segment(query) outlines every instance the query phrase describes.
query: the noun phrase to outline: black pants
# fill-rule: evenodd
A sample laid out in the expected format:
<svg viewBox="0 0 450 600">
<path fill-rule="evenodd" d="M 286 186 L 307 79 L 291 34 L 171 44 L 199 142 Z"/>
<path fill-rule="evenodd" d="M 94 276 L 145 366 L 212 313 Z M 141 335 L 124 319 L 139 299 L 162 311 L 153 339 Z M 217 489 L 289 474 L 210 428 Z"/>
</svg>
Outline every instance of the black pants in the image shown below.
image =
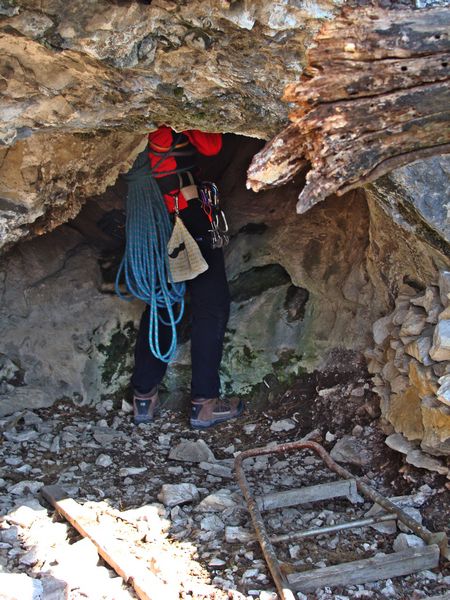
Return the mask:
<svg viewBox="0 0 450 600">
<path fill-rule="evenodd" d="M 224 264 L 222 249 L 211 249 L 209 233 L 210 224 L 198 200 L 191 200 L 187 208 L 181 211 L 180 215 L 189 232 L 196 240 L 209 267 L 207 271 L 187 283 L 187 287 L 191 302 L 191 353 L 192 369 L 191 392 L 192 398 L 213 398 L 220 395 L 219 369 L 222 356 L 224 334 L 229 315 L 230 299 Z M 167 369 L 167 364 L 154 356 L 150 351 L 148 338 L 149 324 L 149 307 L 142 314 L 135 351 L 135 364 L 131 382 L 134 389 L 140 393 L 146 393 L 161 382 Z M 171 332 L 170 328 L 160 324 L 160 346 L 163 351 L 169 347 Z"/>
</svg>

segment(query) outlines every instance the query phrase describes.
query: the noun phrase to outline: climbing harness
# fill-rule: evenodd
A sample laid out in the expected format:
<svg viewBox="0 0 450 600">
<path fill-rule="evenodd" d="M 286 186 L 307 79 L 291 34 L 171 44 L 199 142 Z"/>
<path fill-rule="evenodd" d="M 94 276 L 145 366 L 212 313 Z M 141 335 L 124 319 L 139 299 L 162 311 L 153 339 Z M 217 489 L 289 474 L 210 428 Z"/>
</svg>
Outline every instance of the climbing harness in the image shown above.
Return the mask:
<svg viewBox="0 0 450 600">
<path fill-rule="evenodd" d="M 205 182 L 200 183 L 199 190 L 200 200 L 204 211 L 210 223 L 211 227 L 209 231 L 211 235 L 211 243 L 213 249 L 225 247 L 229 242 L 228 229 L 228 224 L 224 213 L 220 206 L 220 200 L 217 186 L 212 182 Z"/>
<path fill-rule="evenodd" d="M 178 142 L 179 136 L 172 146 L 149 171 L 147 151 L 142 152 L 137 158 L 132 168 L 124 178 L 128 183 L 126 230 L 126 249 L 117 273 L 115 285 L 116 292 L 121 299 L 128 300 L 133 299 L 123 295 L 118 286 L 123 273 L 128 293 L 149 305 L 149 347 L 154 356 L 164 362 L 170 362 L 176 352 L 177 340 L 176 325 L 180 322 L 184 311 L 184 296 L 186 287 L 184 282 L 175 283 L 170 272 L 167 250 L 167 245 L 172 233 L 172 224 L 160 188 L 152 175 L 157 167 L 172 151 Z M 159 340 L 159 323 L 171 327 L 171 342 L 168 349 L 162 350 Z M 180 305 L 176 315 L 175 305 Z"/>
</svg>

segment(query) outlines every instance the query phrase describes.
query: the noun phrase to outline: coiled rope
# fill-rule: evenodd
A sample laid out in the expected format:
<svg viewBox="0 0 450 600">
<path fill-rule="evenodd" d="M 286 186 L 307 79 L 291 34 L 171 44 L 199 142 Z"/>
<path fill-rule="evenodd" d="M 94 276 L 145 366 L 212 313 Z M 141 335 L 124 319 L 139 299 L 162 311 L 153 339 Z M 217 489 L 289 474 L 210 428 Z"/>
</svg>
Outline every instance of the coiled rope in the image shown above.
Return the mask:
<svg viewBox="0 0 450 600">
<path fill-rule="evenodd" d="M 184 306 L 185 283 L 174 283 L 169 268 L 167 247 L 172 231 L 172 224 L 161 191 L 150 170 L 148 154 L 146 150 L 137 156 L 132 168 L 124 177 L 128 184 L 126 227 L 126 249 L 116 276 L 115 289 L 119 297 L 125 300 L 133 300 L 123 295 L 119 288 L 119 282 L 123 273 L 127 291 L 134 297 L 144 301 L 149 307 L 149 344 L 152 354 L 163 362 L 170 362 L 175 353 L 177 345 L 176 326 L 183 316 Z M 159 324 L 171 327 L 171 343 L 166 351 L 162 350 L 159 340 Z M 174 307 L 179 304 L 178 312 Z"/>
</svg>

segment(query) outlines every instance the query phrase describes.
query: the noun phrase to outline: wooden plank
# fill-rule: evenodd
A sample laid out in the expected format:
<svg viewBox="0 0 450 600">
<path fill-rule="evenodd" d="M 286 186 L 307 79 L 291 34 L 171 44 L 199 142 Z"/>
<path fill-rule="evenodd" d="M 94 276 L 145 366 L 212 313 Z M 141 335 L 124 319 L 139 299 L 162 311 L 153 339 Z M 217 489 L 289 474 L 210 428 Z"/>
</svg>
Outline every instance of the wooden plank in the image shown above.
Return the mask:
<svg viewBox="0 0 450 600">
<path fill-rule="evenodd" d="M 355 480 L 340 480 L 335 482 L 319 484 L 311 486 L 279 492 L 275 492 L 259 497 L 256 499 L 259 510 L 264 511 L 291 506 L 324 500 L 332 498 L 347 497 L 353 500 L 357 494 Z"/>
<path fill-rule="evenodd" d="M 146 567 L 146 563 L 131 555 L 127 544 L 118 540 L 103 526 L 96 521 L 96 516 L 72 499 L 68 497 L 66 492 L 59 486 L 47 486 L 41 489 L 41 496 L 54 507 L 79 533 L 93 542 L 99 554 L 124 580 L 133 587 L 138 597 L 142 600 L 179 600 L 179 591 L 173 586 L 167 585 Z"/>
<path fill-rule="evenodd" d="M 287 575 L 290 587 L 296 591 L 307 592 L 326 586 L 346 586 L 381 580 L 406 575 L 426 569 L 433 569 L 439 565 L 439 547 L 434 544 L 422 548 L 405 550 L 401 552 L 395 552 L 388 555 L 355 561 L 322 568 L 302 573 L 294 573 Z"/>
</svg>

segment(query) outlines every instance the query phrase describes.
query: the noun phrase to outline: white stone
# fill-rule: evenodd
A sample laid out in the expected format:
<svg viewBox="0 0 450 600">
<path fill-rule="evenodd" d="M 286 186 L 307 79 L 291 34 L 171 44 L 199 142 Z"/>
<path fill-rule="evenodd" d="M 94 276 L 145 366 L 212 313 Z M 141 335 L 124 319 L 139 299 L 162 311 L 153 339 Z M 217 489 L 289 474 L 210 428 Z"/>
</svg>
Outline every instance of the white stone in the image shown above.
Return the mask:
<svg viewBox="0 0 450 600">
<path fill-rule="evenodd" d="M 426 454 L 418 449 L 416 449 L 409 452 L 406 456 L 406 462 L 414 466 L 436 472 L 440 474 L 446 475 L 449 473 L 449 469 L 439 460 Z"/>
<path fill-rule="evenodd" d="M 331 451 L 330 456 L 337 462 L 349 463 L 361 466 L 369 462 L 370 458 L 368 451 L 364 446 L 364 442 L 358 438 L 349 435 L 345 435 L 337 442 Z"/>
<path fill-rule="evenodd" d="M 36 500 L 36 504 L 40 507 L 38 508 L 22 505 L 8 514 L 7 519 L 9 523 L 15 524 L 25 528 L 29 528 L 37 519 L 42 518 L 47 516 L 47 511 L 43 506 L 42 508 Z"/>
<path fill-rule="evenodd" d="M 417 536 L 404 533 L 400 533 L 394 541 L 393 548 L 395 552 L 401 552 L 401 551 L 413 548 L 421 548 L 426 546 L 426 543 L 422 539 Z"/>
<path fill-rule="evenodd" d="M 406 455 L 409 452 L 418 448 L 418 445 L 408 440 L 400 433 L 395 433 L 388 436 L 385 440 L 386 445 L 393 449 Z"/>
<path fill-rule="evenodd" d="M 271 422 L 273 423 L 270 426 L 270 430 L 274 432 L 278 432 L 287 431 L 294 429 L 296 427 L 296 423 L 291 419 L 283 419 L 283 420 Z"/>
<path fill-rule="evenodd" d="M 450 406 L 450 375 L 446 375 L 439 378 L 439 382 L 440 386 L 437 392 L 437 399 L 448 406 Z"/>
<path fill-rule="evenodd" d="M 105 468 L 111 466 L 113 462 L 111 456 L 104 454 L 100 454 L 97 458 L 95 462 L 96 466 L 100 466 Z"/>
<path fill-rule="evenodd" d="M 246 434 L 250 434 L 254 432 L 257 426 L 256 424 L 248 424 L 244 425 L 243 429 Z"/>
<path fill-rule="evenodd" d="M 179 484 L 164 484 L 161 489 L 160 493 L 158 495 L 158 499 L 166 506 L 172 507 L 178 505 L 197 501 L 199 494 L 197 487 L 191 483 L 181 483 Z"/>
<path fill-rule="evenodd" d="M 233 473 L 230 467 L 227 466 L 218 462 L 214 463 L 201 462 L 199 465 L 200 469 L 207 471 L 211 475 L 222 478 L 233 478 Z"/>
<path fill-rule="evenodd" d="M 405 346 L 404 351 L 409 355 L 415 358 L 421 363 L 426 366 L 433 364 L 433 361 L 429 355 L 430 350 L 432 345 L 432 340 L 430 336 L 423 336 L 411 342 Z"/>
<path fill-rule="evenodd" d="M 381 346 L 389 336 L 393 328 L 392 317 L 390 314 L 381 318 L 374 322 L 373 327 L 373 334 L 374 340 L 376 345 Z"/>
<path fill-rule="evenodd" d="M 218 516 L 213 514 L 214 515 L 209 515 L 204 517 L 201 521 L 200 526 L 202 530 L 210 531 L 214 532 L 218 532 L 223 530 L 225 526 L 222 520 Z"/>
<path fill-rule="evenodd" d="M 242 543 L 246 543 L 255 539 L 254 535 L 243 528 L 238 526 L 226 526 L 225 529 L 225 538 L 227 542 L 232 543 L 238 542 Z"/>
<path fill-rule="evenodd" d="M 424 328 L 425 328 L 427 315 L 424 310 L 418 307 L 411 307 L 408 312 L 402 324 L 400 331 L 400 337 L 416 336 L 421 334 Z"/>
<path fill-rule="evenodd" d="M 449 305 L 449 300 L 448 295 L 450 292 L 450 271 L 441 271 L 439 278 L 438 286 L 439 284 L 440 298 L 442 303 L 445 308 Z"/>
<path fill-rule="evenodd" d="M 211 463 L 216 461 L 214 454 L 202 439 L 195 440 L 197 441 L 184 440 L 179 444 L 170 450 L 168 459 L 194 463 L 207 462 Z"/>
<path fill-rule="evenodd" d="M 32 578 L 25 574 L 0 573 L 0 600 L 39 600 L 43 599 L 43 587 L 41 581 Z"/>
<path fill-rule="evenodd" d="M 221 568 L 225 566 L 227 562 L 217 557 L 214 557 L 216 558 L 212 558 L 208 563 L 208 567 L 209 566 L 212 568 Z"/>
<path fill-rule="evenodd" d="M 142 474 L 143 473 L 147 471 L 147 467 L 124 467 L 119 470 L 119 475 L 120 477 L 124 477 Z"/>
<path fill-rule="evenodd" d="M 218 492 L 211 494 L 206 497 L 200 502 L 196 508 L 197 511 L 202 512 L 220 512 L 228 508 L 232 508 L 236 506 L 235 502 L 232 498 L 230 494 L 223 490 L 219 490 Z"/>
<path fill-rule="evenodd" d="M 34 495 L 43 487 L 43 483 L 41 482 L 25 480 L 15 484 L 8 488 L 8 492 L 14 495 L 21 496 L 25 495 L 27 493 Z"/>
<path fill-rule="evenodd" d="M 439 321 L 435 328 L 433 339 L 433 344 L 429 353 L 431 358 L 436 361 L 450 360 L 450 320 L 445 319 Z"/>
</svg>

